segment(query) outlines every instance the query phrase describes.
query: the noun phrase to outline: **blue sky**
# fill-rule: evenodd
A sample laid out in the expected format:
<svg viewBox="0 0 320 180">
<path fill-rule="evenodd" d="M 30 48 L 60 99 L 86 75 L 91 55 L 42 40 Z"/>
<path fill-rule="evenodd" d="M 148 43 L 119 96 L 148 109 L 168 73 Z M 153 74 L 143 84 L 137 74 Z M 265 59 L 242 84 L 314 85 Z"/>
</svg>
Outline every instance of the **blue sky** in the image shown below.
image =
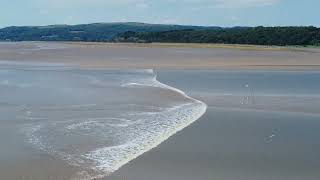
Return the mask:
<svg viewBox="0 0 320 180">
<path fill-rule="evenodd" d="M 158 23 L 181 24 L 224 26 L 255 26 L 260 25 L 269 26 L 306 25 L 320 26 L 320 0 L 0 0 L 0 27 L 15 25 L 37 25 L 60 24 L 73 24 L 99 22 L 137 22 Z"/>
</svg>

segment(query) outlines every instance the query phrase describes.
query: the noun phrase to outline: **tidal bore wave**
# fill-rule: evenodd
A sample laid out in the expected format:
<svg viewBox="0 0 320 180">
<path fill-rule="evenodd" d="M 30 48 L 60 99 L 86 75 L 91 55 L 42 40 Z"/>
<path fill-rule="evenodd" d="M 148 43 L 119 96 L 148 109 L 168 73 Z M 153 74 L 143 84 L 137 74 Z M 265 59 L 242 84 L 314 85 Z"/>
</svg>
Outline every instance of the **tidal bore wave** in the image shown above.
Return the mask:
<svg viewBox="0 0 320 180">
<path fill-rule="evenodd" d="M 200 101 L 192 98 L 188 96 L 182 91 L 159 82 L 155 77 L 151 84 L 145 84 L 133 83 L 125 85 L 128 86 L 150 86 L 169 89 L 178 93 L 191 100 L 192 102 L 179 105 L 169 108 L 161 112 L 151 114 L 148 118 L 152 119 L 154 123 L 148 123 L 140 122 L 138 130 L 142 132 L 141 136 L 123 145 L 102 148 L 92 151 L 85 155 L 88 159 L 94 160 L 97 164 L 97 168 L 103 171 L 107 173 L 105 174 L 111 173 L 117 170 L 124 165 L 146 152 L 156 147 L 160 144 L 166 140 L 171 136 L 182 130 L 194 122 L 202 116 L 206 112 L 207 105 Z"/>
<path fill-rule="evenodd" d="M 1 71 L 0 86 L 2 93 L 2 101 L 0 105 L 8 109 L 8 116 L 14 116 L 21 124 L 21 131 L 26 137 L 27 142 L 35 147 L 80 169 L 78 173 L 74 175 L 74 179 L 80 179 L 87 180 L 104 177 L 115 171 L 130 161 L 157 146 L 168 138 L 197 120 L 205 113 L 207 106 L 202 102 L 188 96 L 182 91 L 159 82 L 153 70 L 111 70 L 101 71 L 97 70 L 51 69 L 40 70 L 39 68 L 28 68 L 18 69 L 5 68 Z"/>
</svg>

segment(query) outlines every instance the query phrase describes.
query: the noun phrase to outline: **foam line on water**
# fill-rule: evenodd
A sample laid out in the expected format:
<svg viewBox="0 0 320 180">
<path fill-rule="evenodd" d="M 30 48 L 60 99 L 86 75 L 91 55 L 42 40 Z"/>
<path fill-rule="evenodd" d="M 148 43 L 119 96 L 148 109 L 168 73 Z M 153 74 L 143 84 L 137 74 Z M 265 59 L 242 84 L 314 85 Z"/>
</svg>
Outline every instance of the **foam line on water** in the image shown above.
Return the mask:
<svg viewBox="0 0 320 180">
<path fill-rule="evenodd" d="M 158 81 L 155 72 L 151 69 L 134 72 L 130 74 L 121 86 L 125 88 L 150 87 L 161 88 L 175 92 L 189 100 L 178 103 L 178 105 L 166 107 L 149 106 L 145 107 L 147 111 L 135 112 L 128 112 L 122 116 L 118 116 L 104 117 L 105 113 L 92 118 L 90 113 L 88 117 L 68 117 L 66 113 L 58 114 L 62 120 L 57 121 L 49 119 L 52 116 L 42 113 L 52 113 L 67 112 L 69 110 L 83 112 L 82 109 L 88 109 L 88 112 L 95 112 L 96 108 L 101 109 L 100 104 L 93 102 L 75 105 L 49 106 L 34 107 L 30 106 L 25 110 L 24 118 L 31 121 L 31 125 L 23 128 L 30 142 L 42 150 L 48 153 L 66 161 L 70 164 L 76 166 L 81 167 L 84 171 L 79 172 L 73 179 L 90 180 L 103 177 L 108 175 L 144 153 L 156 147 L 171 136 L 180 131 L 194 122 L 204 114 L 207 108 L 206 104 L 189 96 L 179 89 L 169 86 Z M 52 138 L 48 139 L 47 133 L 51 132 L 53 136 L 58 136 L 63 138 L 63 133 L 71 133 L 76 132 L 76 134 L 84 132 L 87 133 L 94 133 L 93 131 L 99 129 L 95 135 L 100 135 L 104 138 L 101 132 L 105 132 L 110 125 L 113 128 L 132 127 L 130 134 L 124 134 L 124 139 L 118 144 L 111 146 L 103 147 L 99 146 L 85 151 L 78 154 L 72 154 L 74 151 L 69 152 L 60 147 L 60 140 Z M 38 119 L 48 115 L 47 119 L 44 123 Z M 142 76 L 135 77 L 136 73 L 142 73 Z M 136 106 L 133 104 L 122 104 L 125 106 Z M 36 111 L 27 110 L 29 108 Z"/>
<path fill-rule="evenodd" d="M 162 83 L 157 80 L 155 76 L 151 84 L 149 83 L 146 84 L 142 83 L 130 83 L 122 85 L 127 87 L 142 86 L 150 86 L 157 87 L 165 89 L 169 89 L 178 93 L 191 100 L 192 100 L 192 103 L 188 103 L 176 106 L 168 109 L 167 111 L 155 114 L 150 118 L 155 118 L 155 123 L 158 123 L 158 125 L 153 124 L 148 126 L 149 127 L 144 127 L 145 129 L 144 135 L 127 143 L 116 146 L 101 148 L 90 152 L 83 156 L 94 161 L 97 165 L 97 169 L 103 172 L 107 175 L 117 170 L 124 165 L 141 155 L 147 152 L 156 147 L 173 135 L 182 130 L 194 122 L 202 116 L 206 112 L 207 106 L 206 104 L 200 101 L 190 97 L 180 90 Z M 163 119 L 166 119 L 167 123 L 161 124 Z"/>
<path fill-rule="evenodd" d="M 171 118 L 170 122 L 172 123 L 171 126 L 167 124 L 167 125 L 146 128 L 148 129 L 141 138 L 136 139 L 128 143 L 117 146 L 101 148 L 91 152 L 84 156 L 96 162 L 98 170 L 105 172 L 109 174 L 117 170 L 124 165 L 146 152 L 156 147 L 171 136 L 180 131 L 194 122 L 204 114 L 206 109 L 206 105 L 199 103 L 196 104 L 186 104 L 172 109 L 165 115 L 158 115 L 161 116 L 165 116 L 165 118 Z"/>
</svg>

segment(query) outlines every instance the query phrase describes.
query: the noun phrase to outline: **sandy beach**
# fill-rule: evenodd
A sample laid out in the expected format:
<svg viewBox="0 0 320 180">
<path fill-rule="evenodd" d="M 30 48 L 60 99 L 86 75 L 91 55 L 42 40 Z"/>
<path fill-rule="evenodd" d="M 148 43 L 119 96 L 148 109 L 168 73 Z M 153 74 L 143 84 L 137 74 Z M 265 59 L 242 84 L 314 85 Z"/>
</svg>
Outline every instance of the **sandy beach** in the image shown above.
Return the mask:
<svg viewBox="0 0 320 180">
<path fill-rule="evenodd" d="M 233 45 L 216 45 L 194 44 L 129 44 L 97 43 L 59 43 L 53 42 L 49 43 L 37 42 L 21 42 L 19 43 L 0 43 L 0 58 L 3 60 L 18 61 L 26 62 L 26 61 L 47 63 L 46 62 L 74 65 L 86 68 L 97 68 L 101 69 L 116 68 L 137 68 L 144 69 L 148 68 L 159 69 L 319 69 L 320 63 L 319 58 L 320 48 L 296 48 L 255 46 Z"/>
<path fill-rule="evenodd" d="M 208 108 L 206 114 L 182 131 L 174 135 L 157 147 L 133 160 L 105 179 L 110 180 L 167 180 L 210 180 L 214 179 L 223 180 L 302 180 L 317 180 L 320 176 L 318 169 L 320 162 L 319 154 L 320 148 L 319 137 L 320 87 L 316 82 L 320 77 L 320 48 L 291 48 L 248 46 L 181 44 L 115 44 L 93 43 L 63 43 L 23 42 L 21 43 L 0 43 L 0 63 L 29 64 L 53 64 L 57 66 L 107 70 L 114 69 L 155 69 L 159 81 L 183 91 L 188 95 L 207 104 Z M 15 144 L 9 146 L 27 149 L 26 153 L 39 158 L 31 162 L 30 170 L 19 170 L 18 174 L 30 176 L 34 173 L 41 178 L 56 176 L 69 178 L 76 169 L 62 161 L 40 153 Z M 0 172 L 8 172 L 3 176 L 11 178 L 9 166 L 2 168 L 0 162 Z M 27 165 L 13 165 L 17 170 Z M 51 158 L 52 164 L 43 163 Z M 42 163 L 48 165 L 37 168 Z"/>
</svg>

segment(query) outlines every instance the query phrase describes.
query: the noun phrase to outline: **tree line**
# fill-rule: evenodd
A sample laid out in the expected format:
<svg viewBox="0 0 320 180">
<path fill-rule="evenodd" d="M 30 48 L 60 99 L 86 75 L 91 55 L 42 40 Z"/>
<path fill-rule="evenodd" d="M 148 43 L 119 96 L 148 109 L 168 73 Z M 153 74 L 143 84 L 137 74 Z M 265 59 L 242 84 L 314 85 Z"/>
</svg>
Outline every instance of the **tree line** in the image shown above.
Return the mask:
<svg viewBox="0 0 320 180">
<path fill-rule="evenodd" d="M 309 45 L 320 46 L 320 28 L 314 27 L 260 27 L 243 27 L 227 28 L 210 30 L 204 29 L 197 30 L 193 29 L 177 30 L 166 31 L 158 32 L 136 32 L 130 31 L 123 33 L 119 34 L 115 39 L 115 41 L 126 42 L 153 42 L 176 43 L 212 43 L 235 44 L 265 45 L 276 45 L 280 46 L 293 45 L 300 45 L 304 46 Z"/>
<path fill-rule="evenodd" d="M 197 26 L 167 25 L 154 24 L 136 23 L 101 23 L 78 25 L 64 25 L 42 26 L 7 27 L 7 28 L 0 29 L 0 41 L 74 41 L 97 42 L 134 42 L 143 43 L 154 42 L 177 43 L 212 43 L 235 44 L 270 45 L 277 45 L 281 46 L 290 45 L 301 45 L 305 46 L 309 45 L 320 46 L 320 28 L 310 26 L 308 27 L 261 27 L 235 27 L 229 28 Z"/>
<path fill-rule="evenodd" d="M 208 28 L 212 29 L 213 27 L 190 26 L 176 25 L 149 24 L 144 23 L 128 22 L 130 23 L 96 23 L 92 24 L 72 25 L 61 25 L 39 26 L 14 26 L 0 29 L 0 40 L 5 41 L 73 41 L 104 42 L 108 42 L 113 40 L 117 36 L 121 33 L 129 31 L 140 32 L 155 32 L 175 30 L 192 29 L 204 29 Z"/>
</svg>

